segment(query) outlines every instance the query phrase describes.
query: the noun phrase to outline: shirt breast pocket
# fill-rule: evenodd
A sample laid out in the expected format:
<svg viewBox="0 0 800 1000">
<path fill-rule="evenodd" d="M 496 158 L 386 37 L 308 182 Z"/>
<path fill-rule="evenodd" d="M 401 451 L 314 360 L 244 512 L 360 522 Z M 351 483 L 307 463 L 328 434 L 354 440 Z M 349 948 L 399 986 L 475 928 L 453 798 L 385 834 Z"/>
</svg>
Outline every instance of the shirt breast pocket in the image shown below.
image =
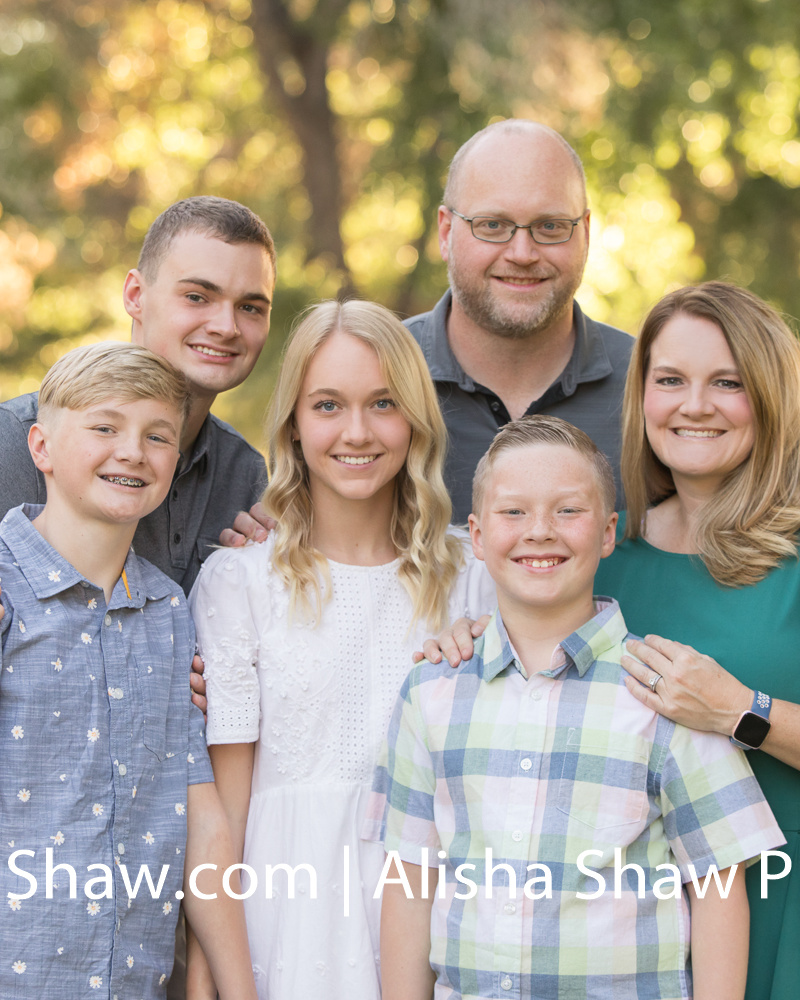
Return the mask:
<svg viewBox="0 0 800 1000">
<path fill-rule="evenodd" d="M 567 737 L 557 795 L 557 809 L 568 817 L 570 830 L 576 834 L 590 836 L 596 832 L 602 839 L 630 843 L 638 834 L 637 827 L 643 830 L 649 815 L 648 783 L 649 744 L 637 734 L 601 734 L 570 728 Z"/>
<path fill-rule="evenodd" d="M 188 753 L 188 716 L 191 698 L 188 672 L 185 668 L 179 669 L 173 658 L 163 656 L 154 659 L 137 658 L 136 663 L 137 680 L 143 708 L 143 743 L 160 761 Z"/>
</svg>

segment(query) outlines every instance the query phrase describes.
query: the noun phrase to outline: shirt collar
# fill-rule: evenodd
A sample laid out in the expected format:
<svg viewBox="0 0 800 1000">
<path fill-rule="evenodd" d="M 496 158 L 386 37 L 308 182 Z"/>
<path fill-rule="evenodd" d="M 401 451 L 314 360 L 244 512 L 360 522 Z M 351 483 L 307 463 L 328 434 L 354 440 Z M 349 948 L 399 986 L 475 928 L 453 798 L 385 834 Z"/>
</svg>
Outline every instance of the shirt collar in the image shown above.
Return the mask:
<svg viewBox="0 0 800 1000">
<path fill-rule="evenodd" d="M 563 661 L 552 669 L 540 672 L 547 676 L 555 676 L 573 664 L 581 678 L 593 663 L 602 657 L 605 652 L 621 643 L 627 634 L 627 629 L 618 603 L 614 599 L 596 598 L 595 603 L 595 615 L 556 647 L 556 663 L 562 658 L 558 656 L 559 649 L 563 654 Z M 483 677 L 486 682 L 490 682 L 508 667 L 513 665 L 519 672 L 523 673 L 498 610 L 496 610 L 484 632 L 483 657 Z"/>
<path fill-rule="evenodd" d="M 47 542 L 31 523 L 44 509 L 43 505 L 26 504 L 9 510 L 0 524 L 0 536 L 12 554 L 20 570 L 38 599 L 48 598 L 82 584 L 98 589 L 96 584 L 82 576 L 78 570 Z M 108 606 L 109 610 L 122 607 L 142 608 L 147 599 L 155 600 L 168 596 L 177 586 L 161 574 L 143 574 L 143 567 L 131 548 L 124 567 L 130 593 L 129 598 L 122 578 L 116 583 Z"/>
<path fill-rule="evenodd" d="M 212 417 L 209 413 L 203 422 L 189 454 L 181 453 L 177 474 L 180 475 L 198 463 L 202 463 L 201 474 L 205 473 L 208 465 L 212 434 Z"/>
<path fill-rule="evenodd" d="M 573 395 L 578 384 L 598 380 L 612 374 L 613 368 L 597 323 L 584 315 L 578 303 L 573 301 L 573 327 L 575 331 L 575 342 L 571 356 L 565 368 L 557 380 L 566 396 Z M 434 380 L 453 382 L 467 392 L 476 392 L 476 383 L 464 371 L 458 362 L 450 346 L 447 334 L 447 323 L 452 303 L 452 291 L 448 290 L 432 310 L 419 335 L 422 349 Z"/>
</svg>

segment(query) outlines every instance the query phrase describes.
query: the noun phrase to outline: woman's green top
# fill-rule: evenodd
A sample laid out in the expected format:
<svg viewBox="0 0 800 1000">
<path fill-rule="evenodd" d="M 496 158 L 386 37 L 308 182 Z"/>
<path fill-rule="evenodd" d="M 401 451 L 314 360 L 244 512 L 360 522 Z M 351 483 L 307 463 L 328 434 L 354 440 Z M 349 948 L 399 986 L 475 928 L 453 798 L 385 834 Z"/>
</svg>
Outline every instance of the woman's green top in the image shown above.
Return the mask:
<svg viewBox="0 0 800 1000">
<path fill-rule="evenodd" d="M 652 633 L 689 645 L 710 656 L 750 688 L 763 691 L 773 697 L 800 704 L 800 559 L 786 560 L 757 585 L 738 588 L 724 587 L 715 582 L 699 557 L 661 551 L 642 539 L 621 541 L 625 514 L 621 515 L 616 552 L 600 563 L 594 593 L 618 599 L 629 631 L 640 636 Z M 751 751 L 747 756 L 788 843 L 781 849 L 792 857 L 792 875 L 767 883 L 768 898 L 761 899 L 761 865 L 748 868 L 747 881 L 751 910 L 751 945 L 746 1000 L 790 1000 L 800 995 L 800 772 L 763 752 Z M 782 859 L 770 859 L 769 873 L 778 873 L 784 868 Z"/>
</svg>

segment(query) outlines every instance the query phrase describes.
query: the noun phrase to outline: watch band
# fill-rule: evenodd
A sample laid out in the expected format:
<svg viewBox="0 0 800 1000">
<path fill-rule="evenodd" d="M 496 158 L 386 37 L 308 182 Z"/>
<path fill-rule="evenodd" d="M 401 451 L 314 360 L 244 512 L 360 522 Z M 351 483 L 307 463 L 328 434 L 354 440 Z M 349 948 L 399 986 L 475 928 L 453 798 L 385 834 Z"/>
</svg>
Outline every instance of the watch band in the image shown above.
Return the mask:
<svg viewBox="0 0 800 1000">
<path fill-rule="evenodd" d="M 757 689 L 754 693 L 753 701 L 750 709 L 742 713 L 729 740 L 740 749 L 758 749 L 768 734 L 770 727 L 769 717 L 772 703 L 771 697 Z"/>
</svg>

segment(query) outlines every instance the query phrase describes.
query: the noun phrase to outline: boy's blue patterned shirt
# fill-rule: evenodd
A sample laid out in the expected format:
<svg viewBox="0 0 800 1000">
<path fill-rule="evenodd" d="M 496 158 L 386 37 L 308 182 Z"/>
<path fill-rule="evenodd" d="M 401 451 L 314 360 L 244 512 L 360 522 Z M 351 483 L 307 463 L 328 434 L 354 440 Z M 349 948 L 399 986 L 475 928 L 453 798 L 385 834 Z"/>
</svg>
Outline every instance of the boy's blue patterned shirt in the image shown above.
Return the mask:
<svg viewBox="0 0 800 1000">
<path fill-rule="evenodd" d="M 173 581 L 130 551 L 125 566 L 125 580 L 119 579 L 107 607 L 103 593 L 54 550 L 30 523 L 43 508 L 27 506 L 10 510 L 0 525 L 0 585 L 5 616 L 0 625 L 2 652 L 0 679 L 0 886 L 0 997 L 35 997 L 39 1000 L 109 997 L 155 998 L 163 995 L 171 967 L 186 840 L 187 785 L 214 780 L 205 745 L 202 713 L 191 705 L 188 683 L 195 636 L 183 593 Z M 153 899 L 143 877 L 135 898 L 129 900 L 123 870 L 134 887 L 142 865 L 147 865 L 154 887 L 168 865 L 158 898 Z M 75 899 L 70 899 L 72 874 L 63 868 L 51 874 L 52 898 L 47 898 L 47 851 L 53 866 L 68 864 L 75 870 Z M 8 893 L 25 894 L 31 891 L 35 877 L 37 890 L 25 899 L 9 898 Z"/>
</svg>

